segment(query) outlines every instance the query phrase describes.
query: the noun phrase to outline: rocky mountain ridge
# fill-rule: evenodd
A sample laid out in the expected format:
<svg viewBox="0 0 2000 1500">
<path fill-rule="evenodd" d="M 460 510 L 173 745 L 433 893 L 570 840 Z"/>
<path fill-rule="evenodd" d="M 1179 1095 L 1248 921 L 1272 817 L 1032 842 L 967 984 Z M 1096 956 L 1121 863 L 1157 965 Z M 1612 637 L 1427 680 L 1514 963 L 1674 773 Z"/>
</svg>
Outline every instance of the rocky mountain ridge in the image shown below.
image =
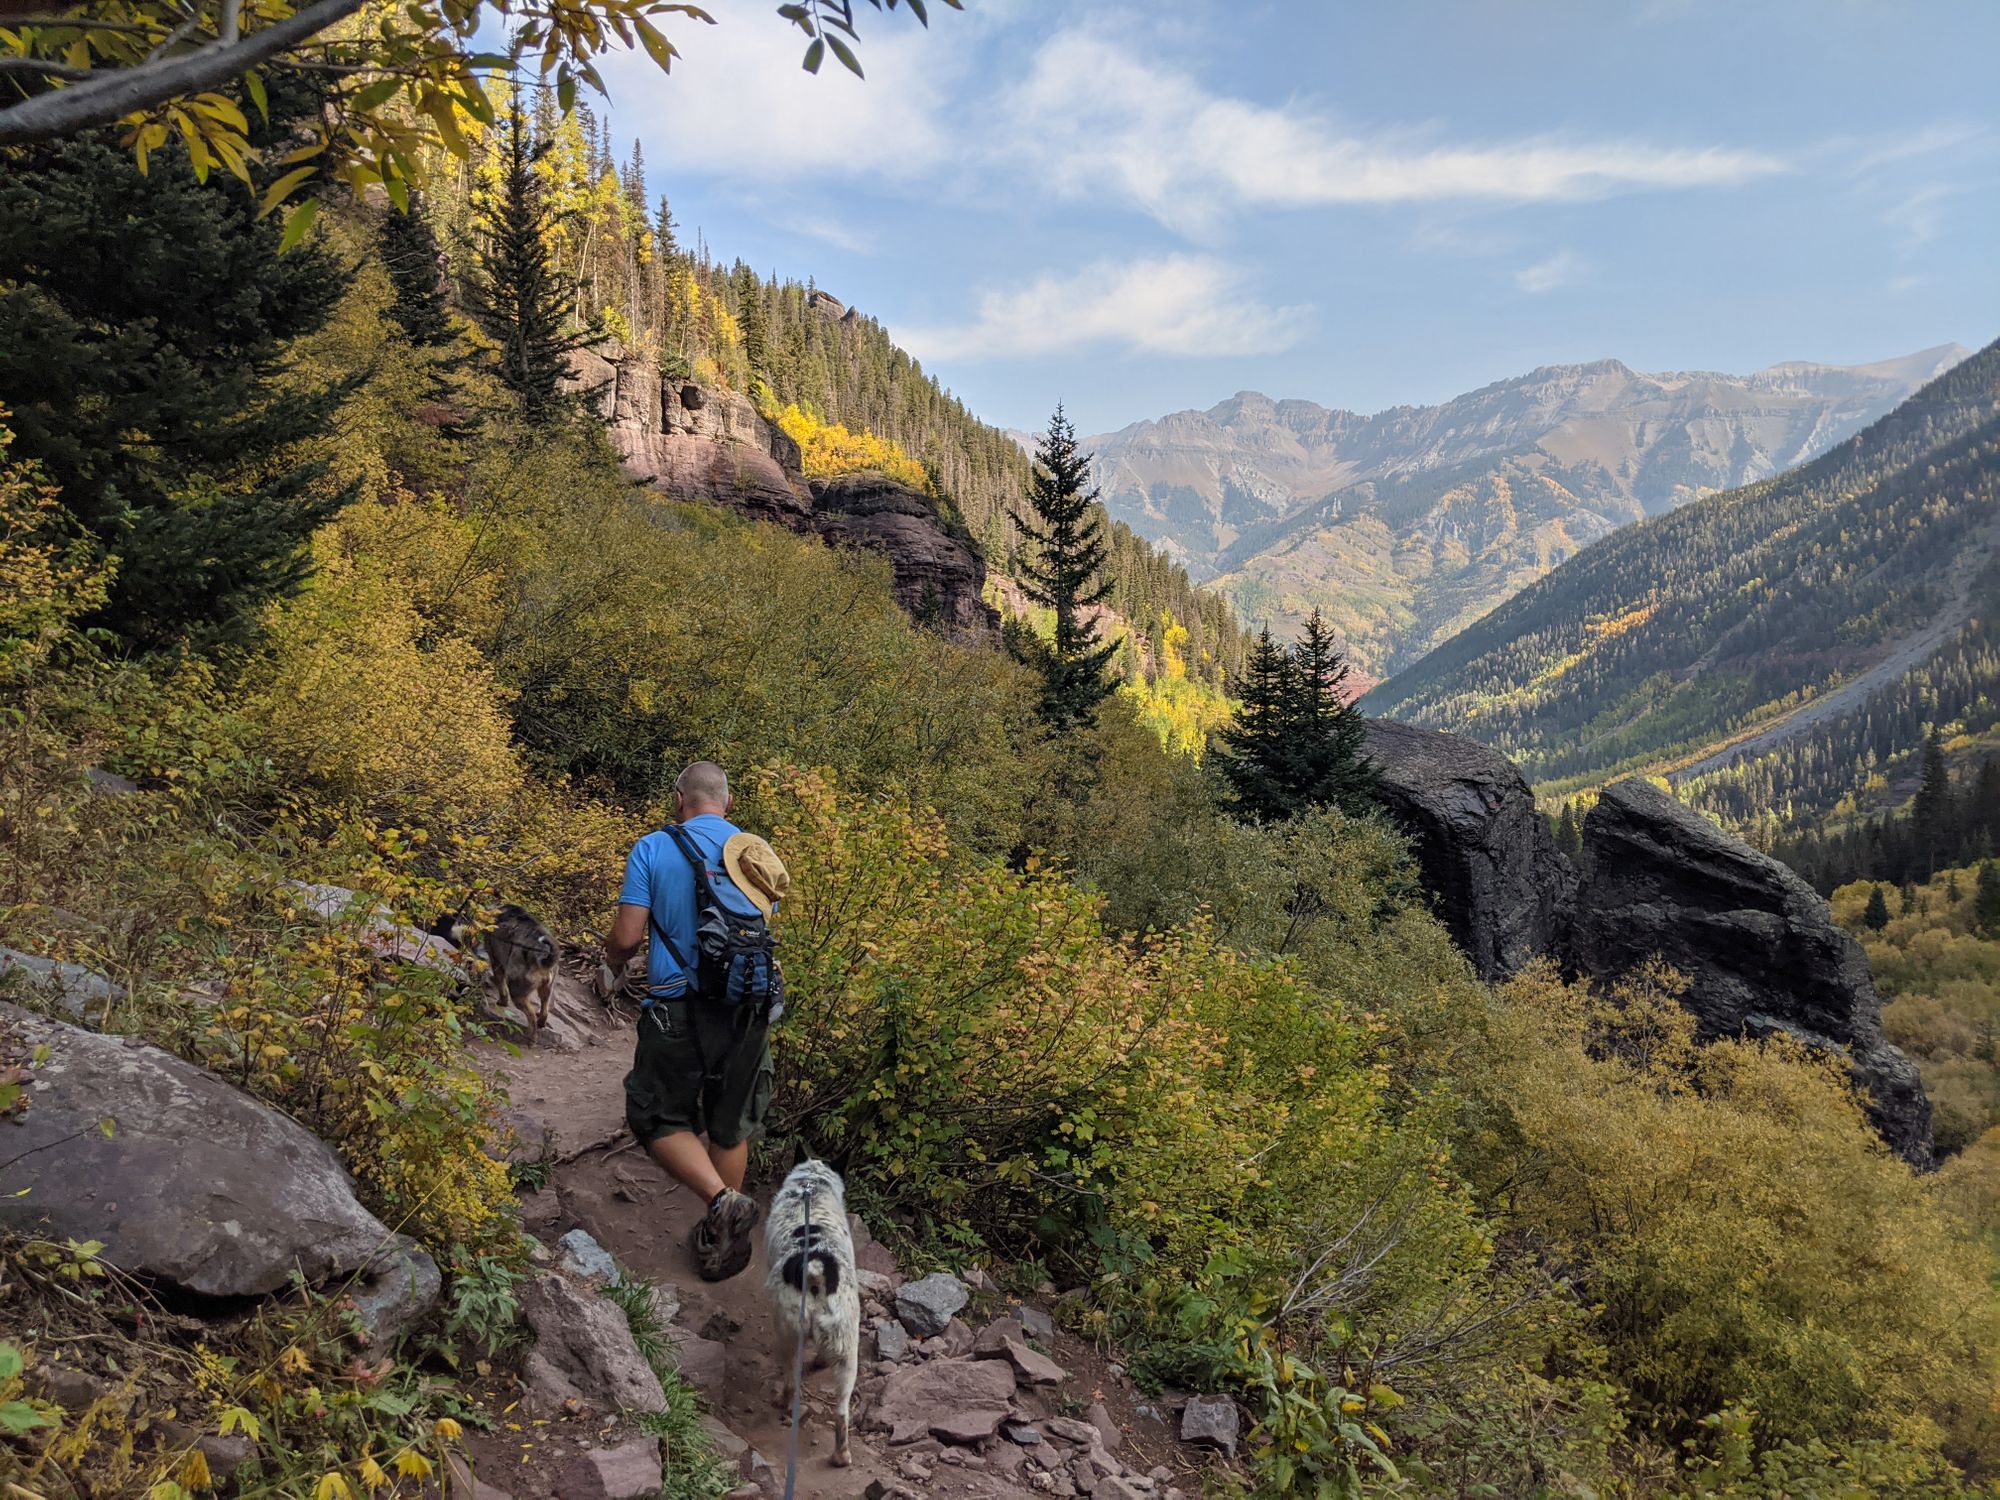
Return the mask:
<svg viewBox="0 0 2000 1500">
<path fill-rule="evenodd" d="M 1402 665 L 1588 544 L 1619 527 L 1710 492 L 1765 478 L 1827 451 L 1970 352 L 1950 344 L 1897 359 L 1846 367 L 1792 361 L 1744 377 L 1705 371 L 1644 373 L 1615 360 L 1543 367 L 1430 407 L 1401 406 L 1366 415 L 1244 391 L 1204 411 L 1182 411 L 1091 438 L 1107 509 L 1232 599 L 1241 617 L 1288 635 L 1315 604 L 1342 630 L 1357 664 L 1376 673 Z"/>
</svg>

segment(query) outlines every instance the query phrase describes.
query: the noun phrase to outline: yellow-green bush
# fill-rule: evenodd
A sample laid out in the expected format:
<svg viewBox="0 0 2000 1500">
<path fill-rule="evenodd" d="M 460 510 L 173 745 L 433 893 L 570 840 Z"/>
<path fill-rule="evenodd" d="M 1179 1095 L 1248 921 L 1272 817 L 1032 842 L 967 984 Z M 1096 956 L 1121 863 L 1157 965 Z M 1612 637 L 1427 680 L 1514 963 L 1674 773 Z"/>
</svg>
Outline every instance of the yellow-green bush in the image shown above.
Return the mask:
<svg viewBox="0 0 2000 1500">
<path fill-rule="evenodd" d="M 1988 1255 L 1945 1210 L 1935 1189 L 1887 1151 L 1864 1119 L 1841 1064 L 1782 1038 L 1697 1045 L 1677 975 L 1647 969 L 1600 1000 L 1539 970 L 1509 985 L 1493 1027 L 1488 1077 L 1512 1119 L 1486 1141 L 1488 1179 L 1504 1186 L 1502 1222 L 1537 1237 L 1568 1266 L 1637 1414 L 1667 1440 L 1691 1436 L 1694 1418 L 1740 1404 L 1755 1411 L 1760 1439 L 1768 1444 L 1886 1442 L 1921 1459 L 1970 1453 L 1985 1441 L 1996 1391 L 1990 1357 L 1996 1331 Z"/>
<path fill-rule="evenodd" d="M 341 800 L 395 815 L 483 814 L 503 802 L 518 788 L 521 774 L 510 739 L 507 697 L 488 662 L 470 638 L 441 628 L 442 606 L 459 607 L 436 580 L 395 565 L 416 556 L 434 560 L 469 550 L 461 529 L 433 507 L 401 498 L 384 507 L 366 501 L 322 530 L 313 543 L 315 575 L 301 595 L 273 609 L 268 654 L 250 675 L 247 708 L 274 760 L 301 782 Z M 407 520 L 400 536 L 391 531 L 393 513 Z"/>
</svg>

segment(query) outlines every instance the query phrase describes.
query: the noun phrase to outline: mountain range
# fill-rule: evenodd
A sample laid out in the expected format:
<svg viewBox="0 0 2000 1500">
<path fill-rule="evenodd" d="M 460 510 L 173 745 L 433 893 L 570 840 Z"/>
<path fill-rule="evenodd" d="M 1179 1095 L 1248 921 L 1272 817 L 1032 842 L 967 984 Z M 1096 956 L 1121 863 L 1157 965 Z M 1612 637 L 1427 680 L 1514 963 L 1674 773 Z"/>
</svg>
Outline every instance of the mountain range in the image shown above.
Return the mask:
<svg viewBox="0 0 2000 1500">
<path fill-rule="evenodd" d="M 1568 795 L 1632 773 L 1670 776 L 1690 799 L 1732 822 L 1824 812 L 1908 793 L 1910 762 L 1934 725 L 1950 750 L 1975 749 L 2000 729 L 2000 342 L 1957 364 L 1886 415 L 1815 461 L 1754 485 L 1708 497 L 1622 531 L 1542 578 L 1366 697 L 1367 712 L 1471 734 L 1511 756 L 1546 795 Z"/>
<path fill-rule="evenodd" d="M 1180 560 L 1194 577 L 1231 598 L 1241 619 L 1288 638 L 1314 606 L 1337 628 L 1357 669 L 1379 677 L 1411 663 L 1595 540 L 1712 492 L 1750 484 L 1811 460 L 1865 427 L 1970 352 L 1955 343 L 1863 366 L 1783 363 L 1744 377 L 1710 372 L 1642 373 L 1614 360 L 1545 367 L 1433 406 L 1392 408 L 1369 416 L 1245 391 L 1204 411 L 1181 411 L 1089 438 L 1106 509 Z"/>
</svg>

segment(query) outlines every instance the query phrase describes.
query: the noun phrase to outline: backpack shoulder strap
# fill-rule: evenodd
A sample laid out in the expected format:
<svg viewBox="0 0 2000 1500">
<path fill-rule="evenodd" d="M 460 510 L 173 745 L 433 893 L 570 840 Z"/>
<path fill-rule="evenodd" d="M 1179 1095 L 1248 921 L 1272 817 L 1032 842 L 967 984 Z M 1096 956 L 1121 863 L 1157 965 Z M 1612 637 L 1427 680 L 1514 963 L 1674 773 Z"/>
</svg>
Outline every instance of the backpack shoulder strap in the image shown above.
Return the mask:
<svg viewBox="0 0 2000 1500">
<path fill-rule="evenodd" d="M 692 866 L 696 889 L 697 912 L 703 903 L 712 899 L 704 863 L 689 837 L 678 825 L 669 823 L 663 828 Z M 676 943 L 648 907 L 648 924 L 691 985 L 697 981 L 698 968 L 681 954 Z"/>
</svg>

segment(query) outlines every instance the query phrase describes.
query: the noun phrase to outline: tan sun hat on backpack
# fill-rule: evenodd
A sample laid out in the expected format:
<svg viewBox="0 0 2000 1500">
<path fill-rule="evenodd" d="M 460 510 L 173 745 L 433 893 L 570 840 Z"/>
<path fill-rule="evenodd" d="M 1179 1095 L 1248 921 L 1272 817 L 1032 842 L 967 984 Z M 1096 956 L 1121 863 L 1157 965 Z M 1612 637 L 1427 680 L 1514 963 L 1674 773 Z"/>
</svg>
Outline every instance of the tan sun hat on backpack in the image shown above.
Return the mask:
<svg viewBox="0 0 2000 1500">
<path fill-rule="evenodd" d="M 754 834 L 738 833 L 727 839 L 722 852 L 725 869 L 730 879 L 768 919 L 777 903 L 788 893 L 789 874 L 780 858 L 766 840 Z"/>
</svg>

